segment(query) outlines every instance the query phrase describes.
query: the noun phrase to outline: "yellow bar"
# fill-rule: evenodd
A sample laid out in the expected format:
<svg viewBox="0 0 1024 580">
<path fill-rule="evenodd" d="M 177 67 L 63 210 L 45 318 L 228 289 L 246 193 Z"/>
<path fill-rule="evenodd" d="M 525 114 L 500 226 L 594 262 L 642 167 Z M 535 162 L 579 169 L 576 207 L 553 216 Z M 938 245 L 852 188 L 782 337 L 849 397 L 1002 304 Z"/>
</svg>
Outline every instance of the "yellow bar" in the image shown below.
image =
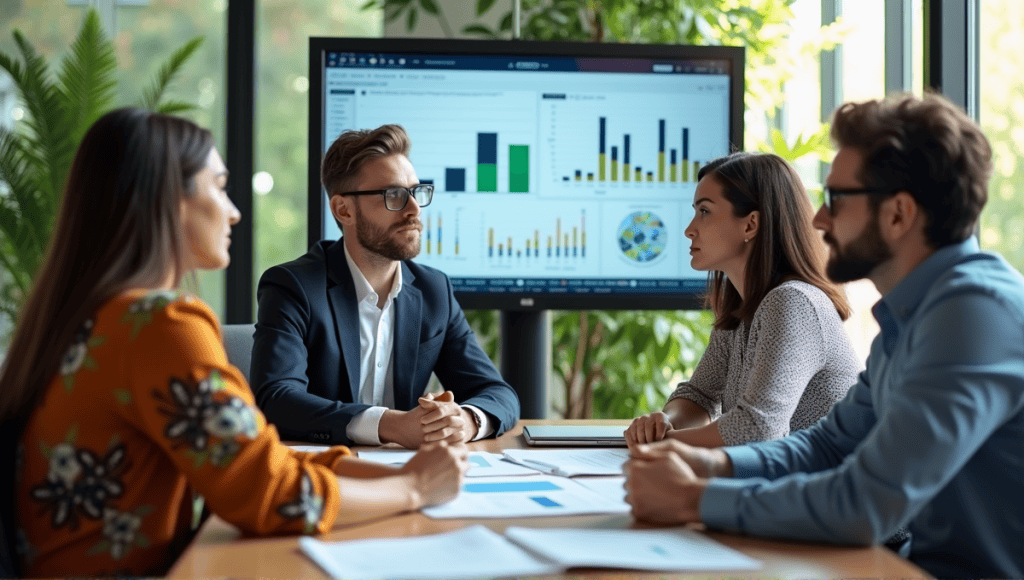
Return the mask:
<svg viewBox="0 0 1024 580">
<path fill-rule="evenodd" d="M 556 234 L 555 238 L 556 246 L 556 255 L 560 254 L 560 246 L 558 246 L 561 240 L 561 222 L 560 218 L 556 218 Z"/>
<path fill-rule="evenodd" d="M 670 167 L 670 181 L 672 182 L 676 182 L 677 180 L 677 164 L 671 164 Z"/>
<path fill-rule="evenodd" d="M 599 153 L 598 168 L 598 181 L 605 181 L 605 175 L 606 155 L 603 153 Z"/>
<path fill-rule="evenodd" d="M 625 182 L 629 182 L 630 180 L 630 164 L 628 163 L 623 163 L 623 181 Z"/>
<path fill-rule="evenodd" d="M 642 173 L 642 169 L 637 168 L 635 172 L 635 181 L 640 183 L 643 179 Z"/>
<path fill-rule="evenodd" d="M 687 159 L 683 159 L 681 165 L 681 182 L 689 182 L 689 162 Z"/>
<path fill-rule="evenodd" d="M 618 161 L 614 159 L 611 162 L 611 181 L 616 183 L 618 176 Z"/>
<path fill-rule="evenodd" d="M 573 251 L 574 257 L 577 253 L 578 245 L 578 240 L 577 235 L 578 237 L 577 227 L 573 226 L 573 238 L 572 236 L 573 243 Z"/>
<path fill-rule="evenodd" d="M 665 182 L 665 153 L 662 151 L 658 153 L 658 182 Z"/>
<path fill-rule="evenodd" d="M 697 181 L 697 178 L 699 173 L 700 165 L 698 161 L 694 161 L 693 164 L 693 177 L 694 181 Z"/>
</svg>

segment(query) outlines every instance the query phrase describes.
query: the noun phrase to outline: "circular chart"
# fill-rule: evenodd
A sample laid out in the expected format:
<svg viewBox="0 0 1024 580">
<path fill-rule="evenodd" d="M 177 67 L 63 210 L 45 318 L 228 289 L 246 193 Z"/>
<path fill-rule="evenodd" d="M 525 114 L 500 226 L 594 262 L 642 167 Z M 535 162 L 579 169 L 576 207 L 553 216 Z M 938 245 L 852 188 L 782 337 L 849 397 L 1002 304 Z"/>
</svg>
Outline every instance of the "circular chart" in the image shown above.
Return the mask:
<svg viewBox="0 0 1024 580">
<path fill-rule="evenodd" d="M 620 249 L 626 258 L 638 262 L 650 262 L 659 257 L 666 248 L 667 234 L 664 224 L 660 217 L 650 212 L 640 212 L 630 213 L 620 224 L 618 232 L 618 241 Z"/>
</svg>

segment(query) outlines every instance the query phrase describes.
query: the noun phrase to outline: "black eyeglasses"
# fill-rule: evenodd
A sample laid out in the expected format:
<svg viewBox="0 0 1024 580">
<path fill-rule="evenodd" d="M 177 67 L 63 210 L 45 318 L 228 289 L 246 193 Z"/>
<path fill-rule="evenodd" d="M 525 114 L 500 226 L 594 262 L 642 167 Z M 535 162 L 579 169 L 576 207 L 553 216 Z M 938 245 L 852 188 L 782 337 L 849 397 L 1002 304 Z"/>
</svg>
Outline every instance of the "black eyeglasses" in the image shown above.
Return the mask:
<svg viewBox="0 0 1024 580">
<path fill-rule="evenodd" d="M 834 208 L 833 204 L 834 198 L 849 195 L 891 195 L 895 191 L 891 188 L 886 187 L 868 188 L 856 188 L 844 189 L 825 186 L 823 189 L 823 203 L 830 213 L 834 213 Z"/>
<path fill-rule="evenodd" d="M 421 207 L 425 207 L 431 202 L 434 191 L 434 184 L 420 184 L 409 188 L 398 186 L 390 187 L 385 189 L 364 191 L 346 192 L 341 193 L 341 195 L 372 195 L 379 194 L 383 196 L 386 208 L 392 211 L 400 211 L 405 208 L 410 197 L 414 197 L 417 203 Z"/>
</svg>

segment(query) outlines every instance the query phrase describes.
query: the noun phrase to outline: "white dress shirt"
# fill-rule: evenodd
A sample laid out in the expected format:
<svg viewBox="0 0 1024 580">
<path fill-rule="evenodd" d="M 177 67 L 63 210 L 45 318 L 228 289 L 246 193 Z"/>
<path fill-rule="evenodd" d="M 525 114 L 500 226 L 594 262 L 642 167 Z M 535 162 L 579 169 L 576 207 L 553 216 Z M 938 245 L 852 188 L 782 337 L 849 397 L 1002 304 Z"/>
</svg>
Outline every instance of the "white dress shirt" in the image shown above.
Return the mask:
<svg viewBox="0 0 1024 580">
<path fill-rule="evenodd" d="M 401 290 L 403 281 L 401 265 L 397 268 L 391 289 L 382 307 L 378 308 L 379 297 L 356 264 L 345 245 L 344 250 L 346 260 L 353 279 L 357 301 L 360 344 L 360 378 L 358 402 L 372 406 L 352 418 L 346 429 L 346 435 L 355 443 L 367 445 L 380 445 L 379 428 L 380 421 L 385 411 L 394 408 L 394 366 L 393 361 L 395 317 L 394 312 L 394 302 Z M 495 432 L 486 414 L 472 405 L 462 405 L 480 420 L 480 427 L 474 441 Z"/>
</svg>

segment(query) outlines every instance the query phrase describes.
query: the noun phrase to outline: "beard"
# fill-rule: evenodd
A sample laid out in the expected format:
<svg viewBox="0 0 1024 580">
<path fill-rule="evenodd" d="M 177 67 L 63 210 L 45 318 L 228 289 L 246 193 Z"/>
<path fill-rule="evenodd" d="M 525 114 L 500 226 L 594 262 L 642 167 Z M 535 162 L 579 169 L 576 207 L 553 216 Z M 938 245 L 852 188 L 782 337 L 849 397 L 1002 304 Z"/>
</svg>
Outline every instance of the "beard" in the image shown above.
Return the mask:
<svg viewBox="0 0 1024 580">
<path fill-rule="evenodd" d="M 356 239 L 362 247 L 387 259 L 397 261 L 407 260 L 417 256 L 420 250 L 420 239 L 418 235 L 410 242 L 403 243 L 397 239 L 396 234 L 397 230 L 413 225 L 422 228 L 422 223 L 415 217 L 389 227 L 382 227 L 364 220 L 358 205 L 355 205 L 355 215 L 357 219 L 356 230 Z M 401 236 L 406 236 L 404 232 Z"/>
<path fill-rule="evenodd" d="M 892 252 L 882 239 L 876 213 L 860 235 L 844 248 L 840 248 L 835 240 L 829 234 L 825 234 L 824 239 L 830 249 L 830 255 L 826 267 L 826 274 L 833 281 L 837 283 L 846 283 L 866 278 L 876 267 L 892 257 Z"/>
</svg>

